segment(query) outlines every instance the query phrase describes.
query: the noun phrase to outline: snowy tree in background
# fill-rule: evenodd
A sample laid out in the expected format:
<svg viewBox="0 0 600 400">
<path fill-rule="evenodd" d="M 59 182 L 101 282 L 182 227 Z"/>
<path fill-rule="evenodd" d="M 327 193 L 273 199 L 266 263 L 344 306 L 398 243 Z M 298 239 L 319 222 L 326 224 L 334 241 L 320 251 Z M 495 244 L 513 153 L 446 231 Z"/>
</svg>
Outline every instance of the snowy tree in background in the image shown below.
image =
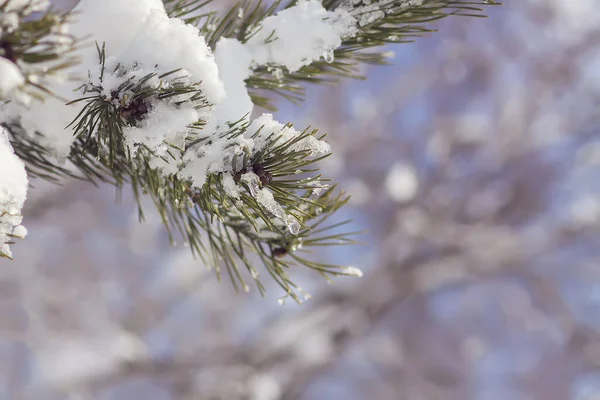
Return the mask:
<svg viewBox="0 0 600 400">
<path fill-rule="evenodd" d="M 274 110 L 277 97 L 296 102 L 302 101 L 306 83 L 330 83 L 338 79 L 358 77 L 360 64 L 385 64 L 390 54 L 381 48 L 388 43 L 405 43 L 431 31 L 430 23 L 439 18 L 458 15 L 481 16 L 488 0 L 279 0 L 271 3 L 243 0 L 223 15 L 204 9 L 211 0 L 82 0 L 70 13 L 53 12 L 47 0 L 0 0 L 0 256 L 11 257 L 9 243 L 27 234 L 20 217 L 30 177 L 59 182 L 66 177 L 113 184 L 119 190 L 130 187 L 138 200 L 140 220 L 144 218 L 141 197 L 150 195 L 173 242 L 180 240 L 208 266 L 229 277 L 236 288 L 250 290 L 247 282 L 254 281 L 262 293 L 261 274 L 268 274 L 297 302 L 305 295 L 287 273 L 292 265 L 308 266 L 328 279 L 334 275 L 361 276 L 359 268 L 324 264 L 304 256 L 312 247 L 352 244 L 353 234 L 341 230 L 344 222 L 329 223 L 329 219 L 349 198 L 318 172 L 317 163 L 331 153 L 322 133 L 312 127 L 296 128 L 291 123 L 276 121 L 267 111 Z M 397 196 L 406 197 L 404 188 Z"/>
</svg>

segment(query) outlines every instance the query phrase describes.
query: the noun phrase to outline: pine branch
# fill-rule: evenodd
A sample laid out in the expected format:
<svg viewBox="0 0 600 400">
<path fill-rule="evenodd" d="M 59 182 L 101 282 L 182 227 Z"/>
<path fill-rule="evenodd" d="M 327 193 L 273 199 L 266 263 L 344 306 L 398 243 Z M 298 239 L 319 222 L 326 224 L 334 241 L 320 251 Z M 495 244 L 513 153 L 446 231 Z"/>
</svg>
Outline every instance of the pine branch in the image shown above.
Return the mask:
<svg viewBox="0 0 600 400">
<path fill-rule="evenodd" d="M 323 138 L 316 129 L 307 129 L 296 135 L 284 134 L 292 125 L 285 126 L 281 131 L 266 135 L 260 128 L 250 133 L 248 123 L 239 121 L 222 133 L 204 131 L 203 120 L 190 125 L 183 145 L 177 146 L 167 142 L 168 152 L 159 156 L 150 148 L 129 143 L 124 130 L 141 125 L 154 105 L 160 102 L 168 102 L 176 107 L 192 106 L 199 109 L 209 106 L 197 84 L 188 84 L 176 71 L 134 75 L 135 67 L 115 66 L 107 70 L 105 49 L 98 47 L 100 67 L 99 79 L 90 76 L 90 81 L 80 88 L 82 97 L 68 104 L 81 106 L 81 111 L 70 126 L 76 138 L 69 159 L 77 171 L 57 166 L 44 148 L 24 135 L 17 124 L 7 124 L 14 148 L 26 164 L 30 175 L 55 180 L 63 176 L 74 176 L 94 182 L 103 181 L 112 183 L 119 191 L 130 185 L 138 205 L 140 220 L 144 219 L 142 195 L 151 196 L 173 244 L 180 238 L 204 263 L 215 270 L 219 280 L 225 272 L 236 288 L 249 289 L 247 279 L 253 279 L 262 294 L 264 289 L 257 263 L 262 265 L 271 277 L 296 301 L 301 301 L 301 290 L 295 286 L 287 271 L 294 266 L 309 267 L 325 277 L 355 273 L 343 267 L 315 262 L 300 254 L 319 247 L 354 243 L 351 238 L 354 233 L 336 233 L 343 224 L 326 225 L 330 216 L 347 202 L 348 198 L 327 184 L 328 180 L 319 175 L 315 164 L 330 154 L 318 155 L 307 145 Z M 226 170 L 208 174 L 205 185 L 198 187 L 190 180 L 175 172 L 165 172 L 163 167 L 169 164 L 180 172 L 186 167 L 186 154 L 195 155 L 198 150 L 224 138 L 232 145 L 245 136 L 264 143 L 258 148 L 224 156 Z M 104 87 L 108 76 L 121 78 L 117 88 Z M 158 157 L 165 163 L 157 167 L 155 162 Z M 228 176 L 234 182 L 226 182 Z"/>
<path fill-rule="evenodd" d="M 59 13 L 49 9 L 36 17 L 31 17 L 32 12 L 39 11 L 39 1 L 30 0 L 16 7 L 8 0 L 0 1 L 0 56 L 15 64 L 21 71 L 25 79 L 26 86 L 23 92 L 38 98 L 50 93 L 45 83 L 45 78 L 55 76 L 65 69 L 77 63 L 76 59 L 72 54 L 78 41 L 74 37 L 62 29 L 70 19 L 70 13 Z"/>
<path fill-rule="evenodd" d="M 106 53 L 104 48 L 98 48 L 100 60 L 101 73 L 98 82 L 91 82 L 80 87 L 84 97 L 67 103 L 69 105 L 81 103 L 85 104 L 72 124 L 75 136 L 85 139 L 83 152 L 95 133 L 95 143 L 102 148 L 107 148 L 108 162 L 108 167 L 113 168 L 115 158 L 123 146 L 124 128 L 128 126 L 134 126 L 146 116 L 151 110 L 151 101 L 162 101 L 170 99 L 177 99 L 172 103 L 176 108 L 184 104 L 192 104 L 196 110 L 210 106 L 199 88 L 199 83 L 188 84 L 184 82 L 185 76 L 176 76 L 179 71 L 175 70 L 160 74 L 156 72 L 146 74 L 140 77 L 128 73 L 131 69 L 118 64 L 111 70 L 112 75 L 123 79 L 122 83 L 117 87 L 107 91 L 103 85 L 104 76 L 106 68 Z M 199 121 L 189 128 L 198 131 L 202 129 L 205 121 Z"/>
<path fill-rule="evenodd" d="M 315 262 L 302 254 L 324 246 L 351 244 L 354 233 L 339 233 L 345 222 L 329 225 L 329 218 L 349 200 L 318 173 L 317 164 L 330 154 L 317 129 L 308 128 L 298 133 L 291 125 L 258 126 L 245 118 L 225 124 L 221 121 L 211 124 L 203 119 L 213 107 L 204 95 L 201 82 L 194 82 L 180 69 L 165 71 L 158 65 L 122 65 L 107 57 L 104 46 L 98 47 L 99 73 L 88 73 L 88 80 L 79 88 L 81 97 L 68 103 L 67 107 L 79 107 L 79 113 L 67 128 L 75 137 L 68 159 L 70 166 L 59 165 L 50 151 L 40 144 L 44 131 L 29 137 L 18 122 L 4 123 L 15 151 L 25 163 L 30 176 L 56 181 L 64 177 L 74 177 L 92 182 L 109 182 L 119 190 L 130 186 L 137 202 L 140 219 L 144 219 L 141 197 L 147 195 L 152 199 L 173 243 L 180 239 L 221 278 L 226 273 L 236 288 L 249 289 L 247 279 L 254 279 L 262 294 L 265 288 L 256 265 L 262 265 L 268 274 L 291 297 L 301 303 L 304 292 L 293 283 L 288 271 L 297 265 L 309 268 L 328 278 L 333 275 L 360 275 L 356 269 Z M 342 44 L 333 54 L 333 59 L 320 60 L 293 72 L 278 64 L 255 65 L 246 81 L 253 103 L 268 108 L 274 108 L 269 95 L 274 93 L 293 101 L 302 101 L 305 83 L 329 83 L 344 77 L 359 78 L 357 68 L 360 63 L 385 64 L 384 52 L 365 52 L 388 43 L 405 43 L 433 31 L 429 24 L 444 17 L 458 15 L 483 16 L 482 6 L 491 3 L 484 0 L 384 0 L 365 2 L 342 0 L 323 0 L 323 6 L 330 11 L 345 9 L 356 21 L 356 32 L 341 38 Z M 168 14 L 198 26 L 213 50 L 221 38 L 234 38 L 246 44 L 258 33 L 264 19 L 298 3 L 294 0 L 277 0 L 266 6 L 263 1 L 241 0 L 223 17 L 202 10 L 211 0 L 163 0 Z M 28 73 L 37 65 L 55 72 L 74 62 L 69 57 L 75 40 L 62 48 L 59 41 L 30 38 L 57 37 L 56 27 L 65 21 L 48 12 L 35 21 L 22 18 L 20 30 L 0 31 L 0 53 Z M 158 111 L 185 116 L 179 127 L 163 126 L 158 133 L 145 131 Z M 27 75 L 27 83 L 44 90 L 32 75 Z M 264 42 L 278 40 L 274 31 Z M 200 165 L 200 179 L 193 171 Z M 6 8 L 7 2 L 0 4 L 0 12 Z M 243 87 L 244 74 L 237 83 Z"/>
<path fill-rule="evenodd" d="M 358 20 L 356 36 L 343 38 L 342 45 L 334 51 L 333 60 L 320 60 L 293 73 L 278 65 L 260 66 L 253 70 L 253 74 L 246 82 L 254 103 L 269 110 L 276 110 L 270 94 L 275 94 L 295 103 L 303 101 L 306 83 L 321 84 L 329 84 L 344 78 L 362 79 L 359 70 L 360 64 L 383 65 L 390 63 L 385 52 L 377 49 L 387 44 L 412 43 L 418 38 L 437 31 L 430 24 L 449 16 L 485 17 L 484 6 L 500 4 L 492 0 L 378 0 L 360 2 L 347 0 L 323 0 L 323 6 L 328 10 L 332 11 L 343 8 Z M 212 15 L 200 24 L 202 31 L 208 35 L 210 46 L 214 47 L 220 37 L 231 37 L 246 42 L 256 32 L 256 28 L 264 18 L 274 15 L 280 10 L 297 5 L 297 0 L 277 0 L 267 7 L 262 0 L 240 0 L 222 19 Z"/>
</svg>

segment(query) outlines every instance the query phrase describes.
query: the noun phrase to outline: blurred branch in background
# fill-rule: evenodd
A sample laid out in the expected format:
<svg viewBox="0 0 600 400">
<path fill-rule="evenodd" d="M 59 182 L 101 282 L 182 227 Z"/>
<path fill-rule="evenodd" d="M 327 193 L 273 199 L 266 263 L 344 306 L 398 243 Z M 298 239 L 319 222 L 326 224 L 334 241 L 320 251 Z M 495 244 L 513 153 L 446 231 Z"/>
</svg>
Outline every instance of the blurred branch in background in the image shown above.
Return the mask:
<svg viewBox="0 0 600 400">
<path fill-rule="evenodd" d="M 345 258 L 364 267 L 366 277 L 355 285 L 342 280 L 324 288 L 311 275 L 299 273 L 299 281 L 315 298 L 301 306 L 289 303 L 284 308 L 251 292 L 250 299 L 212 281 L 211 273 L 198 268 L 185 249 L 169 252 L 156 215 L 139 227 L 131 197 L 116 205 L 107 190 L 69 186 L 72 196 L 37 189 L 29 202 L 30 252 L 18 247 L 19 268 L 4 268 L 0 276 L 1 398 L 188 399 L 385 399 L 585 400 L 600 393 L 599 354 L 600 315 L 598 305 L 600 214 L 599 179 L 600 20 L 579 1 L 580 10 L 570 2 L 528 0 L 494 9 L 486 23 L 443 22 L 444 34 L 421 40 L 420 45 L 397 49 L 395 66 L 364 69 L 372 80 L 308 92 L 308 100 L 320 99 L 319 105 L 305 112 L 330 134 L 335 153 L 326 166 L 353 194 L 354 204 L 348 212 L 358 230 L 369 229 L 368 245 L 346 252 L 324 253 L 322 257 Z"/>
</svg>

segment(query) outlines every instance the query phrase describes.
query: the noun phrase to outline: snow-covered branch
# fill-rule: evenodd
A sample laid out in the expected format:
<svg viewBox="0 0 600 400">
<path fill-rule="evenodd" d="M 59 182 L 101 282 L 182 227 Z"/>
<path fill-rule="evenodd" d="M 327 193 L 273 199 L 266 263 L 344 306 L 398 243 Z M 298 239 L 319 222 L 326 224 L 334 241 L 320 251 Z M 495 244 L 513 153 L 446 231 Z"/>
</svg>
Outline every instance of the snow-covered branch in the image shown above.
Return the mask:
<svg viewBox="0 0 600 400">
<path fill-rule="evenodd" d="M 220 276 L 223 265 L 235 286 L 249 291 L 248 278 L 263 291 L 259 272 L 249 260 L 253 254 L 290 297 L 302 301 L 288 271 L 294 264 L 308 267 L 324 276 L 339 275 L 361 276 L 355 267 L 318 263 L 300 254 L 316 246 L 352 244 L 351 234 L 332 232 L 339 226 L 325 221 L 349 199 L 318 172 L 318 162 L 330 155 L 330 147 L 316 128 L 298 129 L 254 108 L 269 105 L 255 90 L 298 93 L 295 81 L 316 81 L 333 75 L 350 76 L 355 63 L 381 61 L 381 54 L 367 54 L 359 51 L 399 41 L 430 31 L 425 24 L 448 15 L 481 15 L 477 2 L 384 0 L 375 2 L 302 0 L 289 2 L 275 1 L 271 6 L 244 0 L 222 17 L 202 11 L 206 1 L 116 0 L 80 0 L 72 13 L 60 14 L 50 11 L 37 16 L 30 14 L 48 9 L 48 1 L 5 0 L 0 6 L 0 94 L 5 101 L 0 110 L 0 118 L 16 154 L 24 161 L 30 176 L 53 179 L 72 175 L 91 182 L 108 181 L 120 189 L 127 185 L 133 189 L 143 218 L 141 197 L 147 193 L 155 204 L 173 242 L 180 238 Z M 25 43 L 20 31 L 30 32 L 40 39 Z"/>
</svg>

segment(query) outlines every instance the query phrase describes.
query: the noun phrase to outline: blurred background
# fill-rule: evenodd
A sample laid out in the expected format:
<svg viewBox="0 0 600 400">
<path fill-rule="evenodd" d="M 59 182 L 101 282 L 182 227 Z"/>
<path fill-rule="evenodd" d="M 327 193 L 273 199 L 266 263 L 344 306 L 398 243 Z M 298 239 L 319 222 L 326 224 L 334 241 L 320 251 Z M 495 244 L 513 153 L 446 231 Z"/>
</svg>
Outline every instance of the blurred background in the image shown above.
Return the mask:
<svg viewBox="0 0 600 400">
<path fill-rule="evenodd" d="M 352 203 L 338 218 L 353 218 L 352 230 L 368 230 L 361 238 L 368 245 L 328 250 L 317 256 L 328 261 L 359 266 L 366 273 L 362 279 L 340 277 L 330 286 L 318 276 L 299 269 L 293 276 L 313 298 L 303 304 L 277 304 L 278 288 L 271 284 L 265 299 L 256 291 L 236 294 L 227 282 L 220 284 L 184 246 L 171 248 L 159 219 L 152 213 L 140 224 L 129 192 L 117 204 L 113 189 L 69 180 L 61 187 L 34 180 L 24 212 L 29 237 L 12 247 L 16 262 L 0 261 L 0 399 L 66 399 L 355 400 L 600 400 L 600 42 L 600 17 L 595 0 L 521 0 L 488 9 L 489 19 L 455 17 L 435 23 L 440 32 L 410 44 L 393 46 L 393 66 L 365 68 L 366 81 L 345 81 L 336 87 L 311 87 L 302 108 L 281 102 L 277 118 L 303 127 L 310 124 L 328 132 L 335 155 L 321 167 L 353 195 Z M 232 2 L 219 0 L 212 5 L 225 8 Z"/>
</svg>

